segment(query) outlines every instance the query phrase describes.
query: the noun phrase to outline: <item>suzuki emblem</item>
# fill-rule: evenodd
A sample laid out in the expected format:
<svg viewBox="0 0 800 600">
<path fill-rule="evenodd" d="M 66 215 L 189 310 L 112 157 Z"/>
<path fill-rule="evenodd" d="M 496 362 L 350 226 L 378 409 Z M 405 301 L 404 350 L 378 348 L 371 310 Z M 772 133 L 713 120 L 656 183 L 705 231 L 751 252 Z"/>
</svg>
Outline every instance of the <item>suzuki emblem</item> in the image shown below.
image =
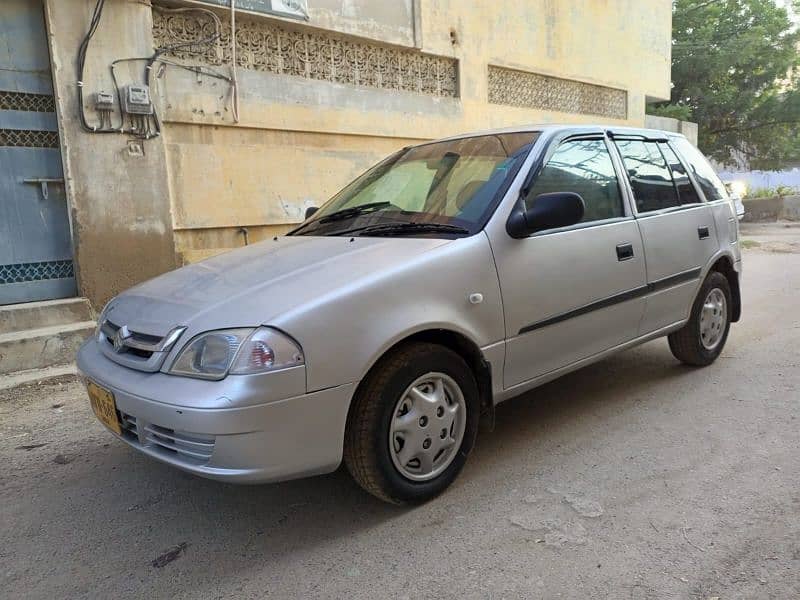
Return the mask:
<svg viewBox="0 0 800 600">
<path fill-rule="evenodd" d="M 132 335 L 127 326 L 122 326 L 116 333 L 113 338 L 113 345 L 115 352 L 119 353 L 123 351 L 125 347 L 125 341 L 132 336 Z"/>
</svg>

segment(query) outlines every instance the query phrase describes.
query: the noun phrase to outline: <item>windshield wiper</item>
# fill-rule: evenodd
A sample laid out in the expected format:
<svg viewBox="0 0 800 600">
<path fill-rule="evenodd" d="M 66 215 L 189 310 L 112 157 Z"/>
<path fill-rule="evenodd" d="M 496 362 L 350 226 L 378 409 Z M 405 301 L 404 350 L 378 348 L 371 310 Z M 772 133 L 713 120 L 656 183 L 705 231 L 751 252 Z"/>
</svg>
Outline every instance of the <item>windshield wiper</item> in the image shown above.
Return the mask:
<svg viewBox="0 0 800 600">
<path fill-rule="evenodd" d="M 343 209 L 322 217 L 317 221 L 320 223 L 326 223 L 345 219 L 386 208 L 393 204 L 390 202 L 374 202 Z"/>
<path fill-rule="evenodd" d="M 357 233 L 373 235 L 391 235 L 399 233 L 440 233 L 467 234 L 471 232 L 463 227 L 455 225 L 430 222 L 431 223 L 417 222 L 405 222 L 403 223 L 390 223 L 378 224 L 334 233 L 337 235 L 344 235 L 353 233 Z"/>
</svg>

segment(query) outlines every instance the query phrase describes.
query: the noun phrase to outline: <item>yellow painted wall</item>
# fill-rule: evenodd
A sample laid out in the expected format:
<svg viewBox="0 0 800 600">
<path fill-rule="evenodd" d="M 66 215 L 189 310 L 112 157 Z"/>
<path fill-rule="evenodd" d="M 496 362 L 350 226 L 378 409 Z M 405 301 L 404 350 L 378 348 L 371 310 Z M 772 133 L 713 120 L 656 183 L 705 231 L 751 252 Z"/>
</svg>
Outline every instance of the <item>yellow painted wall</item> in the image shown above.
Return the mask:
<svg viewBox="0 0 800 600">
<path fill-rule="evenodd" d="M 495 0 L 491 2 L 465 2 L 461 0 L 418 0 L 414 43 L 421 52 L 458 59 L 459 68 L 459 98 L 440 98 L 411 93 L 357 87 L 240 69 L 241 122 L 233 124 L 227 83 L 167 67 L 154 88 L 165 120 L 165 141 L 176 250 L 181 261 L 189 262 L 246 242 L 239 228 L 247 226 L 249 242 L 284 230 L 301 219 L 306 206 L 320 204 L 367 167 L 404 145 L 465 131 L 536 122 L 610 122 L 644 125 L 645 100 L 669 97 L 671 0 Z M 628 93 L 628 119 L 612 121 L 591 115 L 539 111 L 488 103 L 488 64 L 623 89 Z"/>
</svg>

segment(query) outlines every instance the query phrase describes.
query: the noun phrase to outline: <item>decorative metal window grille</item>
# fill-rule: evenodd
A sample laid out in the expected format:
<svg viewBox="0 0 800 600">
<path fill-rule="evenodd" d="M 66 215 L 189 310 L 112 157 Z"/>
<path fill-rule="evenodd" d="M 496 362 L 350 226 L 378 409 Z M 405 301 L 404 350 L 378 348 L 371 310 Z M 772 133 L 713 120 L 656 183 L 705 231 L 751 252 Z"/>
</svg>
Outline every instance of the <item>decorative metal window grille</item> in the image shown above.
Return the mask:
<svg viewBox="0 0 800 600">
<path fill-rule="evenodd" d="M 0 284 L 6 284 L 74 277 L 74 268 L 72 260 L 63 260 L 59 261 L 39 262 L 0 265 Z"/>
<path fill-rule="evenodd" d="M 412 50 L 389 47 L 319 31 L 290 29 L 264 19 L 237 18 L 237 62 L 240 67 L 272 73 L 381 89 L 409 91 L 433 96 L 454 97 L 458 96 L 457 81 L 457 61 L 451 58 L 425 54 Z M 153 16 L 155 46 L 162 48 L 199 41 L 213 36 L 215 29 L 211 19 L 200 13 L 163 13 L 154 9 Z M 183 46 L 165 54 L 188 61 L 201 61 L 210 65 L 230 64 L 230 21 L 224 20 L 220 41 L 210 47 Z"/>
<path fill-rule="evenodd" d="M 596 115 L 616 119 L 627 119 L 627 91 L 619 89 L 489 65 L 488 77 L 490 103 L 552 111 Z"/>
<path fill-rule="evenodd" d="M 24 130 L 8 129 L 0 129 L 0 146 L 28 147 L 39 148 L 59 148 L 59 140 L 58 133 L 53 131 Z"/>
<path fill-rule="evenodd" d="M 51 95 L 5 91 L 0 90 L 0 110 L 12 110 L 34 112 L 55 112 L 55 106 L 54 97 Z"/>
</svg>

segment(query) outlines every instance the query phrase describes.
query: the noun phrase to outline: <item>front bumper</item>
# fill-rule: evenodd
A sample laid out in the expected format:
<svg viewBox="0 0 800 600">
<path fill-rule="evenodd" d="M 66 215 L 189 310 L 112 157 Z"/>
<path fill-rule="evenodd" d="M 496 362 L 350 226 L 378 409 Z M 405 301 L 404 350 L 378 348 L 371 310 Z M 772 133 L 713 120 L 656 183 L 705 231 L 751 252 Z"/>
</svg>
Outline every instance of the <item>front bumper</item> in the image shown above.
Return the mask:
<svg viewBox="0 0 800 600">
<path fill-rule="evenodd" d="M 115 364 L 101 353 L 91 338 L 78 350 L 78 368 L 81 376 L 112 392 L 123 426 L 121 439 L 144 454 L 189 472 L 208 478 L 240 483 L 265 483 L 325 473 L 335 470 L 341 462 L 345 424 L 350 401 L 355 385 L 351 383 L 315 392 L 278 399 L 268 387 L 270 374 L 257 376 L 232 376 L 217 382 L 197 380 L 158 373 L 144 373 Z"/>
</svg>

